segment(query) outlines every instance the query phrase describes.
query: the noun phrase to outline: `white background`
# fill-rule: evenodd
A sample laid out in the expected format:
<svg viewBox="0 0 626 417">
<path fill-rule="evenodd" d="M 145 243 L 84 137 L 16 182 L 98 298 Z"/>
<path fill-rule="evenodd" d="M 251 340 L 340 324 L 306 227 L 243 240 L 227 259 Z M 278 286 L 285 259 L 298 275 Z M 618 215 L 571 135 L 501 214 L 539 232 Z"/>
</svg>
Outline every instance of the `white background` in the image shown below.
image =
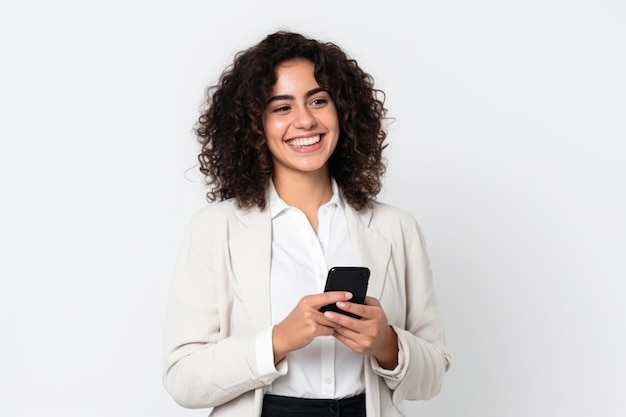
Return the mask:
<svg viewBox="0 0 626 417">
<path fill-rule="evenodd" d="M 626 416 L 625 266 L 626 6 L 621 0 L 431 1 L 318 1 L 314 2 L 198 1 L 15 1 L 2 1 L 0 8 L 0 280 L 0 416 L 201 416 L 206 410 L 185 410 L 174 403 L 161 385 L 161 340 L 165 304 L 172 266 L 191 214 L 206 203 L 200 177 L 193 168 L 197 148 L 191 133 L 205 89 L 238 52 L 279 28 L 290 29 L 340 44 L 386 90 L 389 116 L 396 120 L 389 128 L 389 169 L 381 199 L 410 210 L 420 223 L 428 241 L 449 348 L 455 358 L 440 395 L 433 400 L 406 404 L 409 416 L 521 417 L 526 416 Z"/>
</svg>

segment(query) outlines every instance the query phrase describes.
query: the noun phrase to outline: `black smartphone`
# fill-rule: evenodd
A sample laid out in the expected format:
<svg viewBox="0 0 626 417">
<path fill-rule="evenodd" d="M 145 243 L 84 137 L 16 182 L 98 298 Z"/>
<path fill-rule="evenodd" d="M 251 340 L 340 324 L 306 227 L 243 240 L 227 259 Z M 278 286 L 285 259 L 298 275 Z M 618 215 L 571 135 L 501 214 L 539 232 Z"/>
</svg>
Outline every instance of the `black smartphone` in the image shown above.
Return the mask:
<svg viewBox="0 0 626 417">
<path fill-rule="evenodd" d="M 370 275 L 370 271 L 367 267 L 347 266 L 333 267 L 329 270 L 324 291 L 324 292 L 335 291 L 350 291 L 354 296 L 349 301 L 355 303 L 364 304 Z M 340 309 L 333 303 L 320 308 L 320 311 L 332 311 L 360 319 L 361 317 L 352 313 L 347 312 Z"/>
</svg>

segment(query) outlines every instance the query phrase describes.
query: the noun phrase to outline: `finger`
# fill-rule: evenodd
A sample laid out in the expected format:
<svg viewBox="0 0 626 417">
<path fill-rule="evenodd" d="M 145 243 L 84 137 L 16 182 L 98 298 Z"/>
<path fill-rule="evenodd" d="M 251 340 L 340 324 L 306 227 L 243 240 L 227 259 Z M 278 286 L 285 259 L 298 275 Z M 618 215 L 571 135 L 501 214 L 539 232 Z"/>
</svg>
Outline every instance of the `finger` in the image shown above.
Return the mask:
<svg viewBox="0 0 626 417">
<path fill-rule="evenodd" d="M 362 318 L 366 318 L 366 319 L 375 317 L 375 312 L 371 306 L 364 305 L 356 303 L 346 302 L 340 301 L 336 303 L 337 307 L 342 310 L 356 315 Z"/>
<path fill-rule="evenodd" d="M 329 292 L 325 292 L 323 293 L 310 295 L 305 297 L 306 303 L 314 309 L 318 309 L 323 306 L 341 301 L 346 301 L 352 298 L 352 294 L 350 292 L 340 291 L 331 291 Z"/>
<path fill-rule="evenodd" d="M 345 329 L 341 329 L 343 330 L 342 332 L 336 331 L 335 332 L 333 336 L 342 343 L 350 349 L 355 352 L 360 353 L 360 348 L 359 344 L 355 341 L 353 333 L 352 335 L 346 335 L 346 333 Z"/>
<path fill-rule="evenodd" d="M 337 326 L 334 330 L 335 334 L 341 336 L 346 339 L 351 339 L 349 340 L 355 341 L 359 339 L 360 335 L 360 333 L 348 327 L 342 326 Z"/>
<path fill-rule="evenodd" d="M 331 311 L 324 312 L 324 316 L 337 327 L 342 327 L 358 332 L 361 330 L 362 324 L 360 319 L 351 317 L 345 314 L 335 312 Z"/>
<path fill-rule="evenodd" d="M 364 304 L 366 305 L 373 306 L 381 306 L 380 301 L 376 298 L 369 296 L 367 296 L 366 295 Z"/>
<path fill-rule="evenodd" d="M 333 327 L 333 323 L 329 323 L 329 326 L 320 324 L 318 327 L 317 336 L 329 336 L 333 335 L 337 332 L 336 331 L 335 327 Z"/>
<path fill-rule="evenodd" d="M 318 325 L 330 328 L 334 328 L 338 326 L 338 324 L 328 319 L 320 309 L 308 308 L 304 314 L 304 318 L 314 321 Z"/>
<path fill-rule="evenodd" d="M 333 329 L 335 329 L 341 326 L 341 324 L 329 319 L 325 314 L 317 310 L 316 315 L 316 321 L 319 325 Z"/>
</svg>

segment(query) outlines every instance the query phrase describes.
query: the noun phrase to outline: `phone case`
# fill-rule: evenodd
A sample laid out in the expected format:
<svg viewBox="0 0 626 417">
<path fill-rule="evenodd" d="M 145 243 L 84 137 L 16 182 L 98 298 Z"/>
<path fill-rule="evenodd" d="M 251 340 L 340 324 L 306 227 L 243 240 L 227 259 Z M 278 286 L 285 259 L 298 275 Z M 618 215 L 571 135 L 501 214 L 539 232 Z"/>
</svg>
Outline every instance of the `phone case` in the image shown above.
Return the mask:
<svg viewBox="0 0 626 417">
<path fill-rule="evenodd" d="M 329 270 L 324 292 L 335 291 L 347 291 L 352 292 L 353 296 L 350 302 L 364 304 L 370 274 L 370 270 L 365 267 L 353 267 L 346 266 L 344 267 L 334 267 Z M 322 307 L 319 311 L 332 311 L 350 316 L 356 318 L 361 318 L 360 316 L 341 310 L 334 303 Z"/>
</svg>

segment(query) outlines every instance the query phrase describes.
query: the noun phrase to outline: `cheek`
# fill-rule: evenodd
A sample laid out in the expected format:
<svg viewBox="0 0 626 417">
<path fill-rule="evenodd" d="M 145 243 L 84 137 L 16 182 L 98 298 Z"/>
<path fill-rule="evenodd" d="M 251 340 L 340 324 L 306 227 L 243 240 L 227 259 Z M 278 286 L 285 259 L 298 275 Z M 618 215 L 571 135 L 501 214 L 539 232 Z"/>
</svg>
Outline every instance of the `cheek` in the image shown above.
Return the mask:
<svg viewBox="0 0 626 417">
<path fill-rule="evenodd" d="M 282 136 L 282 135 L 286 128 L 286 124 L 284 121 L 271 118 L 263 119 L 263 127 L 267 137 L 271 137 Z"/>
<path fill-rule="evenodd" d="M 338 115 L 335 109 L 333 111 L 328 113 L 325 118 L 325 123 L 328 128 L 333 129 L 338 131 L 339 129 L 339 122 Z"/>
<path fill-rule="evenodd" d="M 264 126 L 264 131 L 266 144 L 270 151 L 273 155 L 279 148 L 283 141 L 283 135 L 281 131 L 280 127 L 275 124 L 268 124 Z"/>
</svg>

